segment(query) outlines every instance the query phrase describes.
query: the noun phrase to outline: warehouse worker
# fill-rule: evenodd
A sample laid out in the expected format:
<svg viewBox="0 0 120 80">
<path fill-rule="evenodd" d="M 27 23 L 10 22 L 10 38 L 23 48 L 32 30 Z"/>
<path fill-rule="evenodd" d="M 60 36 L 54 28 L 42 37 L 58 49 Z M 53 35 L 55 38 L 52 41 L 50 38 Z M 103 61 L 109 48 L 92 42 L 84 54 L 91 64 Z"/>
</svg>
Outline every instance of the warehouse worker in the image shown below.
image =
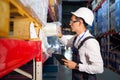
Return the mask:
<svg viewBox="0 0 120 80">
<path fill-rule="evenodd" d="M 66 66 L 71 69 L 72 69 L 72 80 L 97 80 L 96 78 L 96 74 L 104 72 L 103 71 L 103 62 L 100 51 L 100 47 L 98 41 L 90 34 L 89 30 L 86 29 L 86 26 L 92 26 L 93 20 L 94 20 L 94 16 L 93 12 L 89 9 L 85 7 L 82 7 L 80 8 L 74 12 L 71 12 L 72 14 L 70 22 L 69 26 L 70 25 L 73 32 L 76 32 L 76 35 L 69 40 L 65 39 L 65 38 L 62 34 L 61 30 L 59 28 L 58 33 L 58 35 L 57 35 L 60 39 L 61 42 L 68 46 L 72 48 L 72 61 L 70 60 L 61 59 L 64 61 L 65 66 Z"/>
</svg>

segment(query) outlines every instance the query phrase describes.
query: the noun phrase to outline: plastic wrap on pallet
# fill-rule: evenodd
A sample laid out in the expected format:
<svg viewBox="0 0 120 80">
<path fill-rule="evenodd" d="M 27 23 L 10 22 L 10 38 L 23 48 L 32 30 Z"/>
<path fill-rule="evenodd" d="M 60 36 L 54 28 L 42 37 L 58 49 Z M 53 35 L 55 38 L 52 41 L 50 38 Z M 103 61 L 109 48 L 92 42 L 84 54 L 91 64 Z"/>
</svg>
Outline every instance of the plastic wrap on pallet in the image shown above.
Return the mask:
<svg viewBox="0 0 120 80">
<path fill-rule="evenodd" d="M 116 31 L 120 31 L 120 17 L 117 16 L 115 19 Z"/>
<path fill-rule="evenodd" d="M 120 2 L 120 0 L 115 0 L 115 3 Z"/>
<path fill-rule="evenodd" d="M 27 1 L 29 0 L 20 0 L 20 1 L 24 6 L 28 6 L 29 5 L 29 1 L 31 0 Z"/>
<path fill-rule="evenodd" d="M 42 22 L 43 25 L 45 25 L 47 21 L 48 5 L 48 0 L 20 0 L 21 3 L 26 7 L 30 8 L 30 10 L 33 11 L 33 14 L 36 14 L 31 16 L 37 19 L 41 21 L 39 22 Z"/>
<path fill-rule="evenodd" d="M 103 21 L 102 32 L 103 33 L 108 31 L 108 20 L 104 18 L 103 17 Z"/>
<path fill-rule="evenodd" d="M 98 11 L 97 17 L 99 18 L 97 19 L 99 23 L 100 22 L 102 21 L 102 9 L 101 7 Z"/>
<path fill-rule="evenodd" d="M 115 9 L 115 3 L 113 3 L 110 7 L 110 12 L 114 11 Z"/>
<path fill-rule="evenodd" d="M 108 11 L 108 1 L 106 0 L 102 5 L 102 10 L 104 11 Z"/>
<path fill-rule="evenodd" d="M 120 12 L 120 2 L 116 2 L 115 5 L 115 21 L 116 31 L 120 31 L 120 14 L 119 16 Z"/>
<path fill-rule="evenodd" d="M 46 35 L 44 34 L 43 30 L 40 30 L 39 33 L 39 38 L 41 39 L 42 43 L 43 52 L 45 52 L 45 54 L 47 50 L 46 50 L 49 46 Z"/>
<path fill-rule="evenodd" d="M 30 24 L 30 38 L 38 38 L 34 27 L 34 23 L 32 21 Z"/>
<path fill-rule="evenodd" d="M 116 2 L 115 5 L 116 16 L 119 16 L 120 10 L 120 2 Z"/>
<path fill-rule="evenodd" d="M 97 16 L 97 20 L 98 30 L 98 34 L 101 34 L 102 32 L 102 10 L 101 7 L 98 11 Z"/>
<path fill-rule="evenodd" d="M 41 40 L 42 41 L 42 45 L 43 55 L 42 54 L 43 58 L 42 57 L 43 64 L 50 56 L 51 58 L 51 56 L 54 51 L 51 47 L 50 49 L 48 42 L 47 37 L 44 33 L 43 30 L 40 30 L 39 33 L 39 37 Z"/>
<path fill-rule="evenodd" d="M 108 1 L 106 0 L 102 5 L 102 24 L 103 22 L 102 29 L 102 33 L 109 31 L 108 30 Z"/>
</svg>

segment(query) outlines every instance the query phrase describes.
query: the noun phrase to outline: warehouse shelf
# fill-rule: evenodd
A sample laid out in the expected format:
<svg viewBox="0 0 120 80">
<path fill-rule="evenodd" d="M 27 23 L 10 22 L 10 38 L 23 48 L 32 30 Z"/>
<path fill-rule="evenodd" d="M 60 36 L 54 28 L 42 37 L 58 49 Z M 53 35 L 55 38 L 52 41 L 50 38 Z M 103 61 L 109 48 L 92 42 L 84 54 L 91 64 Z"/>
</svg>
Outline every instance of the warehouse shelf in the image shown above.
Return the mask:
<svg viewBox="0 0 120 80">
<path fill-rule="evenodd" d="M 99 0 L 96 2 L 94 1 L 96 0 L 94 0 L 92 4 L 93 8 L 94 13 L 95 12 L 101 7 L 104 2 L 105 1 L 107 0 Z"/>
<path fill-rule="evenodd" d="M 32 8 L 31 10 L 31 6 L 25 6 L 21 1 L 23 0 L 0 0 L 0 20 L 0 54 L 1 58 L 0 63 L 0 77 L 2 80 L 2 77 L 8 74 L 13 71 L 17 72 L 33 80 L 42 80 L 42 63 L 43 63 L 47 60 L 46 55 L 44 55 L 42 51 L 42 47 L 41 45 L 42 43 L 40 39 L 38 38 L 30 38 L 30 31 L 29 26 L 30 28 L 30 22 L 33 22 L 35 27 L 36 33 L 37 35 L 39 32 L 39 31 L 45 23 L 46 22 L 42 19 L 39 19 L 43 17 L 42 15 L 38 16 Z M 31 74 L 20 69 L 18 68 L 24 65 L 30 61 L 33 60 L 33 74 Z M 45 1 L 47 0 L 42 0 Z M 45 14 L 44 12 L 43 14 Z M 47 15 L 46 16 L 47 18 Z"/>
<path fill-rule="evenodd" d="M 41 42 L 39 41 L 27 41 L 21 40 L 11 39 L 5 38 L 1 38 L 0 41 L 0 51 L 1 51 L 0 53 L 1 57 L 0 64 L 1 68 L 0 66 L 0 77 L 2 77 L 9 73 L 15 69 L 25 64 L 37 56 L 39 57 L 37 58 L 41 60 L 37 60 L 40 61 L 42 60 L 41 55 L 42 57 L 41 53 L 42 55 L 42 48 L 39 46 L 41 46 Z"/>
<path fill-rule="evenodd" d="M 13 11 L 17 12 L 16 11 L 22 15 L 23 16 L 24 16 L 28 17 L 31 21 L 36 22 L 41 26 L 41 24 L 42 24 L 40 19 L 37 18 L 37 16 L 34 11 L 32 11 L 28 6 L 27 8 L 25 7 L 24 6 L 19 0 L 10 0 L 10 3 L 14 5 L 16 8 L 17 9 L 12 9 L 11 12 L 15 12 Z"/>
<path fill-rule="evenodd" d="M 22 38 L 22 36 L 28 34 L 27 37 L 28 38 L 23 38 L 24 39 L 30 40 L 30 35 L 29 37 L 30 33 L 29 28 L 30 22 L 34 22 L 34 25 L 40 29 L 42 26 L 41 22 L 39 21 L 41 20 L 37 20 L 39 19 L 34 16 L 36 16 L 33 11 L 32 11 L 24 6 L 20 3 L 20 0 L 1 0 L 0 2 L 1 6 L 0 7 L 1 7 L 1 11 L 2 13 L 0 14 L 2 17 L 0 20 L 1 25 L 0 26 L 0 37 L 14 38 L 18 39 L 22 39 Z M 25 22 L 27 21 L 23 21 L 24 23 L 23 25 L 20 24 L 22 23 L 18 23 L 17 26 L 20 25 L 18 26 L 22 25 L 20 26 L 22 27 L 18 29 L 20 30 L 21 29 L 21 32 L 23 35 L 20 36 L 21 35 L 17 35 L 17 37 L 15 33 L 15 35 L 13 34 L 15 30 L 17 33 L 18 28 L 16 31 L 14 28 L 15 27 L 14 22 L 18 22 L 16 21 L 22 19 L 28 19 L 26 24 Z M 26 30 L 27 33 L 24 33 L 25 31 Z M 28 22 L 29 20 L 29 24 Z M 27 24 L 29 25 L 26 25 Z"/>
<path fill-rule="evenodd" d="M 98 6 L 93 9 L 96 16 L 96 20 L 95 23 L 97 24 L 96 28 L 97 26 L 96 35 L 97 33 L 96 37 L 98 40 L 100 44 L 101 48 L 101 53 L 103 58 L 104 64 L 105 67 L 108 68 L 113 71 L 117 73 L 120 73 L 120 61 L 119 63 L 120 59 L 120 39 L 119 22 L 120 24 L 119 16 L 118 14 L 120 13 L 119 6 L 120 3 L 119 0 L 101 0 L 101 1 Z"/>
<path fill-rule="evenodd" d="M 44 43 L 40 40 L 39 36 L 39 32 L 46 23 L 47 21 L 47 13 L 48 9 L 50 9 L 49 11 L 49 15 L 51 11 L 52 13 L 53 21 L 57 21 L 59 20 L 57 15 L 59 14 L 55 11 L 58 11 L 59 0 L 56 1 L 57 3 L 54 2 L 56 0 L 44 0 L 40 1 L 38 0 L 31 0 L 27 1 L 23 0 L 0 0 L 0 16 L 2 16 L 0 19 L 0 52 L 1 50 L 0 54 L 1 58 L 0 65 L 1 66 L 3 67 L 0 67 L 0 78 L 4 77 L 5 75 L 9 75 L 10 72 L 14 71 L 25 76 L 30 79 L 35 80 L 42 80 L 42 71 L 43 63 L 48 59 L 48 55 L 44 54 L 44 53 L 42 50 L 42 45 L 40 44 Z M 32 70 L 33 68 L 33 73 L 31 74 L 21 69 L 18 68 L 20 68 L 32 60 L 33 62 L 32 66 L 33 64 Z M 30 35 L 30 27 L 31 21 L 34 25 L 35 31 L 37 38 L 31 38 Z M 50 2 L 48 5 L 48 1 Z M 31 3 L 33 1 L 32 5 Z M 35 3 L 37 1 L 36 5 Z M 52 2 L 50 1 L 54 1 Z M 49 8 L 48 7 L 49 4 Z"/>
<path fill-rule="evenodd" d="M 105 64 L 105 68 L 106 67 L 110 69 L 119 74 L 120 72 L 120 64 L 119 66 L 120 62 L 119 63 L 120 57 L 119 59 L 120 55 L 120 42 L 119 44 L 120 40 L 119 38 L 120 36 L 118 33 L 113 32 L 109 32 L 105 34 L 106 36 L 104 38 L 105 40 L 100 42 L 102 46 L 101 45 L 101 50 L 103 58 Z M 109 40 L 107 40 L 109 35 L 110 39 L 110 44 L 108 44 L 110 45 L 106 44 L 104 43 L 109 43 L 107 41 Z M 101 38 L 102 40 L 103 38 L 103 37 Z M 108 48 L 109 45 L 109 49 Z"/>
</svg>

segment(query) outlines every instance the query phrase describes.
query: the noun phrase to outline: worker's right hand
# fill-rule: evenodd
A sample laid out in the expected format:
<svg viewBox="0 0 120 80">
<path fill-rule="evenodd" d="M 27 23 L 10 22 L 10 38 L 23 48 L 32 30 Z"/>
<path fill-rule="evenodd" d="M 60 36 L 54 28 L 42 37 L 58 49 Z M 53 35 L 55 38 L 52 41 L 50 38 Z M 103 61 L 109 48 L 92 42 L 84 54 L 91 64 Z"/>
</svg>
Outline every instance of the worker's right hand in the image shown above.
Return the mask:
<svg viewBox="0 0 120 80">
<path fill-rule="evenodd" d="M 57 36 L 60 38 L 63 36 L 61 27 L 58 27 L 58 31 Z"/>
<path fill-rule="evenodd" d="M 75 66 L 78 64 L 75 62 L 70 60 L 62 59 L 63 62 L 64 60 L 64 65 L 69 68 L 71 69 L 75 69 Z"/>
</svg>

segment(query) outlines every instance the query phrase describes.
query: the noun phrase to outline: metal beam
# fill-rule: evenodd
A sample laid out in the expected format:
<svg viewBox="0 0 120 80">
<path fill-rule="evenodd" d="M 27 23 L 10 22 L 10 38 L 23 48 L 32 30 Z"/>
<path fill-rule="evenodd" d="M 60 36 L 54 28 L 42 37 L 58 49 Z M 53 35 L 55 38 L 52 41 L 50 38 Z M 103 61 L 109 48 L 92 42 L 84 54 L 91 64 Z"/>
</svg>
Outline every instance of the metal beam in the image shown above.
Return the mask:
<svg viewBox="0 0 120 80">
<path fill-rule="evenodd" d="M 29 73 L 22 70 L 18 68 L 13 71 L 15 71 L 31 79 L 32 79 L 32 75 Z"/>
</svg>

